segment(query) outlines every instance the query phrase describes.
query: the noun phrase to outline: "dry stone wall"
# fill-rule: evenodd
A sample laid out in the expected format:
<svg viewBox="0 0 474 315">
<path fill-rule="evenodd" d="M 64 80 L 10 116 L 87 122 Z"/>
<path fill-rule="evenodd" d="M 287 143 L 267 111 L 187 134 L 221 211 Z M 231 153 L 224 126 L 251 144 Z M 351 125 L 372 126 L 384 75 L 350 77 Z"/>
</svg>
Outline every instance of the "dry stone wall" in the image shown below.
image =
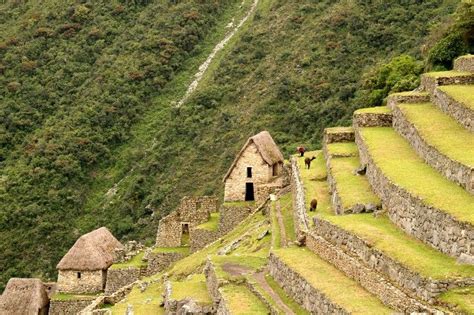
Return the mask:
<svg viewBox="0 0 474 315">
<path fill-rule="evenodd" d="M 209 230 L 205 229 L 193 228 L 190 232 L 190 246 L 191 252 L 194 252 L 199 250 L 203 248 L 207 245 L 211 243 L 220 237 L 221 233 L 217 230 Z"/>
<path fill-rule="evenodd" d="M 393 111 L 394 119 L 393 124 L 393 128 L 408 141 L 419 156 L 425 160 L 425 162 L 434 168 L 444 176 L 450 180 L 460 185 L 474 195 L 474 168 L 454 160 L 438 151 L 436 147 L 431 146 L 418 131 L 414 124 L 410 122 L 404 113 L 403 110 L 396 106 Z"/>
<path fill-rule="evenodd" d="M 58 274 L 57 290 L 61 292 L 74 293 L 80 294 L 81 293 L 94 293 L 102 291 L 104 287 L 105 281 L 105 276 L 106 271 L 101 270 L 89 271 L 80 271 L 64 270 L 60 270 Z"/>
<path fill-rule="evenodd" d="M 185 257 L 185 255 L 181 253 L 176 252 L 160 253 L 156 253 L 152 252 L 148 254 L 147 259 L 148 259 L 147 274 L 150 275 L 163 271 L 167 268 L 173 263 Z"/>
<path fill-rule="evenodd" d="M 94 301 L 90 299 L 78 299 L 76 300 L 69 300 L 65 301 L 53 300 L 50 303 L 49 315 L 73 315 L 78 314 L 86 307 Z"/>
<path fill-rule="evenodd" d="M 470 261 L 474 261 L 474 228 L 471 224 L 464 222 L 460 222 L 447 213 L 432 206 L 426 205 L 424 201 L 418 197 L 411 194 L 403 188 L 390 181 L 383 173 L 373 161 L 365 144 L 358 131 L 356 133 L 356 142 L 358 146 L 361 162 L 368 165 L 366 175 L 374 191 L 379 197 L 388 210 L 389 218 L 407 233 L 412 235 L 442 252 L 455 257 L 459 257 L 464 260 Z"/>
<path fill-rule="evenodd" d="M 458 58 L 454 61 L 454 70 L 462 72 L 474 72 L 474 55 L 469 55 L 465 56 L 462 56 Z"/>
<path fill-rule="evenodd" d="M 466 75 L 460 74 L 456 76 L 452 76 L 444 77 L 442 75 L 438 77 L 428 74 L 423 74 L 421 77 L 421 85 L 423 89 L 433 95 L 435 90 L 439 86 L 445 85 L 468 84 L 474 84 L 474 75 Z"/>
<path fill-rule="evenodd" d="M 348 127 L 339 127 L 335 128 L 326 128 L 324 131 L 323 141 L 328 144 L 338 142 L 354 142 L 354 132 L 352 128 Z"/>
<path fill-rule="evenodd" d="M 107 272 L 107 279 L 105 291 L 105 295 L 111 295 L 119 289 L 138 280 L 142 273 L 140 268 L 134 267 L 128 267 L 121 269 L 115 269 L 109 268 Z"/>
<path fill-rule="evenodd" d="M 201 305 L 196 302 L 190 298 L 186 298 L 181 300 L 174 300 L 172 297 L 172 293 L 173 289 L 170 281 L 165 282 L 164 306 L 166 314 L 214 314 L 215 311 L 212 305 Z"/>
<path fill-rule="evenodd" d="M 461 103 L 457 101 L 446 93 L 439 89 L 435 89 L 432 99 L 433 103 L 439 107 L 442 111 L 451 116 L 468 130 L 474 133 L 474 110 Z"/>
<path fill-rule="evenodd" d="M 397 93 L 389 95 L 389 96 L 387 100 L 387 106 L 392 110 L 395 108 L 396 104 L 405 103 L 423 103 L 428 102 L 430 101 L 430 97 L 428 93 L 424 92 L 411 92 L 407 93 Z"/>
<path fill-rule="evenodd" d="M 392 113 L 361 113 L 355 112 L 353 116 L 353 122 L 354 126 L 361 127 L 387 127 L 392 125 Z"/>
<path fill-rule="evenodd" d="M 178 213 L 176 212 L 172 212 L 167 216 L 160 220 L 160 221 L 157 233 L 156 246 L 159 247 L 176 247 L 181 246 L 181 241 L 182 229 Z"/>
<path fill-rule="evenodd" d="M 305 309 L 313 314 L 350 314 L 349 312 L 333 302 L 321 292 L 317 290 L 302 276 L 289 267 L 273 253 L 271 253 L 269 259 L 269 270 L 270 274 L 289 296 Z"/>
<path fill-rule="evenodd" d="M 304 236 L 308 229 L 308 218 L 306 212 L 306 207 L 305 192 L 302 180 L 299 171 L 296 158 L 292 156 L 291 161 L 291 173 L 290 178 L 292 193 L 292 202 L 294 211 L 293 212 L 295 231 L 299 239 Z"/>
<path fill-rule="evenodd" d="M 219 219 L 219 232 L 223 235 L 227 233 L 233 229 L 253 212 L 254 207 L 251 205 L 233 205 L 224 203 L 219 210 L 220 214 Z"/>
</svg>

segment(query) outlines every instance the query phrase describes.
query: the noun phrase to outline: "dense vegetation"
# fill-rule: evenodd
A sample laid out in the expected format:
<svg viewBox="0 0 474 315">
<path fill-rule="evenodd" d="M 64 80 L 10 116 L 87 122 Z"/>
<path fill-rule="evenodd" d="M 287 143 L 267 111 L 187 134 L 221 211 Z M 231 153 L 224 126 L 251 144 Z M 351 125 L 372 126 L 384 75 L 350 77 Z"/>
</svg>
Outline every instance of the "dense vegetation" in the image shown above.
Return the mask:
<svg viewBox="0 0 474 315">
<path fill-rule="evenodd" d="M 0 45 L 0 228 L 0 283 L 5 283 L 10 276 L 34 276 L 53 277 L 55 264 L 81 233 L 104 224 L 122 238 L 152 239 L 158 218 L 170 211 L 182 195 L 197 193 L 219 193 L 221 178 L 238 148 L 246 137 L 262 129 L 268 129 L 287 154 L 298 144 L 318 148 L 323 127 L 349 123 L 352 110 L 371 104 L 380 104 L 388 92 L 417 86 L 417 74 L 423 70 L 421 46 L 447 19 L 459 3 L 455 0 L 409 1 L 405 3 L 340 0 L 308 1 L 261 0 L 257 13 L 225 50 L 195 95 L 179 109 L 173 106 L 203 56 L 221 36 L 223 27 L 231 20 L 230 13 L 239 15 L 241 1 L 161 1 L 140 4 L 87 1 L 73 5 L 60 1 L 47 1 L 41 4 L 2 4 L 0 8 Z"/>
</svg>

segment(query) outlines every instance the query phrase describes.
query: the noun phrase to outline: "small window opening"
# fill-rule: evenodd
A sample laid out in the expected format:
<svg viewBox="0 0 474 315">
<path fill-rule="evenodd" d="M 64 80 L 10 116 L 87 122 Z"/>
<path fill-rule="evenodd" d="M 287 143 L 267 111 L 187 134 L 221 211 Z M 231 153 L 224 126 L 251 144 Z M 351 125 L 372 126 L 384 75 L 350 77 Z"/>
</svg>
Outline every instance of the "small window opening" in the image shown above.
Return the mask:
<svg viewBox="0 0 474 315">
<path fill-rule="evenodd" d="M 77 274 L 77 278 L 80 279 L 81 279 L 81 272 L 78 272 Z"/>
<path fill-rule="evenodd" d="M 252 167 L 247 167 L 247 178 L 252 178 Z"/>
<path fill-rule="evenodd" d="M 272 170 L 272 176 L 277 176 L 278 174 L 278 163 L 277 163 L 273 165 Z"/>
</svg>

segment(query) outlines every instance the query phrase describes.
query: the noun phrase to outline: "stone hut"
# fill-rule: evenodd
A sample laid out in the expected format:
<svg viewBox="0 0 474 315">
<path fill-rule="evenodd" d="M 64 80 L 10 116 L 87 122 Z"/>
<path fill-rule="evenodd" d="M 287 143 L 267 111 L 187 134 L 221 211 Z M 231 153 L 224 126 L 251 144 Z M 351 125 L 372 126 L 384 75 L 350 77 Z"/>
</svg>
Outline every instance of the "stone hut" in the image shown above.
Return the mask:
<svg viewBox="0 0 474 315">
<path fill-rule="evenodd" d="M 57 290 L 61 292 L 74 293 L 95 293 L 105 290 L 107 270 L 113 263 L 115 258 L 114 254 L 116 249 L 122 249 L 123 245 L 115 238 L 107 228 L 102 227 L 80 237 L 57 265 L 58 272 Z"/>
<path fill-rule="evenodd" d="M 47 315 L 49 310 L 49 300 L 46 288 L 41 280 L 32 278 L 11 278 L 8 282 L 4 291 L 0 298 L 0 314 L 17 315 L 22 315 L 26 314 L 31 315 Z"/>
<path fill-rule="evenodd" d="M 255 200 L 260 201 L 265 199 L 271 191 L 282 186 L 283 182 L 282 176 L 284 159 L 282 154 L 268 131 L 263 131 L 249 138 L 233 162 L 223 180 L 225 184 L 225 188 L 224 201 L 251 201 Z"/>
<path fill-rule="evenodd" d="M 218 211 L 218 198 L 209 196 L 195 197 L 186 196 L 182 198 L 181 202 L 177 209 L 169 214 L 169 215 L 161 219 L 158 228 L 156 244 L 157 247 L 177 247 L 190 244 L 188 242 L 190 230 L 195 227 L 209 220 L 210 214 Z"/>
</svg>

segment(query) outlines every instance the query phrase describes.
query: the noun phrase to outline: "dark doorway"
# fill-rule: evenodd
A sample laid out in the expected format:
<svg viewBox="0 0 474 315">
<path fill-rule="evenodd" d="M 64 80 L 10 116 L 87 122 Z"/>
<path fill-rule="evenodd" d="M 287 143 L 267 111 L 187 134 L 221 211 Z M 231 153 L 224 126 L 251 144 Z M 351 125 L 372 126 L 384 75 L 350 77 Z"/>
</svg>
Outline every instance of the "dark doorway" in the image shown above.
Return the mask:
<svg viewBox="0 0 474 315">
<path fill-rule="evenodd" d="M 254 184 L 252 183 L 246 183 L 245 201 L 254 201 Z"/>
<path fill-rule="evenodd" d="M 181 242 L 181 246 L 185 246 L 189 245 L 189 223 L 182 223 L 182 227 Z"/>
</svg>

